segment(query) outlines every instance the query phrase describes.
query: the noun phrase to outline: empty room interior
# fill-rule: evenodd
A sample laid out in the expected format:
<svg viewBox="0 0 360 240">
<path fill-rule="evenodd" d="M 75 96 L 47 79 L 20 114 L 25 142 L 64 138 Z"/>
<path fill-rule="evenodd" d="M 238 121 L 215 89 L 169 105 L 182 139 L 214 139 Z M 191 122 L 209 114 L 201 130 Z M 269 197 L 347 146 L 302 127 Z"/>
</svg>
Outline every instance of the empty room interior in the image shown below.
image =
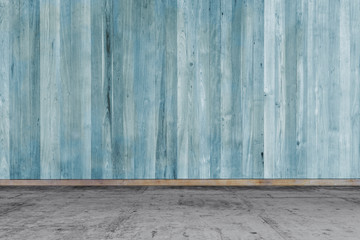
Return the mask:
<svg viewBox="0 0 360 240">
<path fill-rule="evenodd" d="M 9 240 L 127 239 L 272 240 L 356 240 L 360 238 L 360 0 L 0 0 L 0 239 Z"/>
</svg>

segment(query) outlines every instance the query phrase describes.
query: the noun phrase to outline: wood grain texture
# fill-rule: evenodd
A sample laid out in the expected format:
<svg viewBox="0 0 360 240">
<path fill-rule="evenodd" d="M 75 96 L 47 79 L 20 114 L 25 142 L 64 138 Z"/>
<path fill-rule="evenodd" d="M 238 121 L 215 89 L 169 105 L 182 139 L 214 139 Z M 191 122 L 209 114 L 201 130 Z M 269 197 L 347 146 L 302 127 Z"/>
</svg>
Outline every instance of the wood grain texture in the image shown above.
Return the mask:
<svg viewBox="0 0 360 240">
<path fill-rule="evenodd" d="M 167 0 L 163 2 L 157 0 L 155 6 L 156 23 L 155 28 L 158 29 L 155 39 L 155 49 L 160 49 L 156 51 L 156 63 L 160 65 L 155 67 L 155 117 L 156 161 L 155 178 L 159 179 L 164 178 L 177 178 L 177 89 L 177 1 Z"/>
<path fill-rule="evenodd" d="M 90 13 L 90 2 L 85 0 L 83 1 L 65 1 L 60 2 L 61 6 L 60 21 L 60 29 L 61 33 L 60 40 L 61 58 L 60 56 L 61 80 L 61 91 L 60 136 L 61 159 L 60 161 L 61 173 L 60 178 L 91 178 L 91 76 L 91 46 Z"/>
<path fill-rule="evenodd" d="M 11 21 L 10 54 L 9 98 L 10 140 L 10 178 L 19 179 L 38 179 L 40 175 L 40 110 L 40 58 L 39 54 L 40 46 L 40 41 L 39 37 L 40 29 L 40 10 L 39 1 L 30 1 L 23 0 L 19 1 L 11 1 L 10 13 L 9 20 Z"/>
<path fill-rule="evenodd" d="M 156 24 L 155 1 L 134 1 L 136 12 L 133 16 L 139 18 L 132 30 L 135 32 L 134 59 L 134 79 L 133 77 L 134 93 L 135 119 L 134 124 L 135 131 L 134 146 L 134 178 L 155 178 L 155 158 L 156 148 L 154 147 L 155 139 L 155 129 L 156 125 L 155 120 L 155 67 L 156 61 L 151 61 L 155 56 L 156 52 L 155 41 L 155 26 Z"/>
<path fill-rule="evenodd" d="M 112 59 L 113 55 L 113 46 L 112 27 L 113 18 L 112 1 L 93 0 L 91 3 L 91 178 L 95 179 L 112 178 L 113 174 L 112 149 L 112 101 L 113 79 Z"/>
<path fill-rule="evenodd" d="M 9 49 L 11 29 L 10 28 L 10 15 L 11 5 L 8 0 L 2 0 L 0 3 L 0 51 L 1 55 L 0 60 L 0 179 L 10 179 L 10 135 L 9 128 L 10 124 L 9 105 L 9 99 L 10 69 L 10 49 Z"/>
<path fill-rule="evenodd" d="M 113 1 L 113 38 L 114 42 L 113 47 L 113 73 L 112 104 L 112 112 L 111 116 L 112 128 L 112 152 L 113 174 L 113 178 L 134 178 L 134 147 L 135 129 L 134 125 L 135 119 L 134 90 L 134 85 L 133 80 L 135 76 L 134 68 L 136 63 L 135 60 L 135 45 L 136 32 L 131 30 L 138 24 L 139 18 L 136 18 L 137 7 L 134 1 Z"/>
<path fill-rule="evenodd" d="M 360 15 L 356 13 L 360 11 L 360 1 L 349 1 L 349 16 L 350 38 L 349 42 L 350 46 L 350 129 L 351 133 L 349 150 L 351 159 L 350 170 L 351 168 L 350 175 L 347 177 L 354 178 L 359 178 L 360 166 L 359 160 L 360 158 L 360 92 L 360 43 L 357 39 L 359 34 L 358 30 L 360 27 Z"/>
<path fill-rule="evenodd" d="M 350 48 L 356 49 L 356 43 L 351 44 L 351 26 L 359 20 L 355 16 L 350 14 L 351 3 L 344 1 L 298 1 L 294 4 L 288 1 L 265 1 L 265 66 L 264 81 L 265 100 L 264 104 L 265 124 L 265 178 L 273 178 L 306 177 L 313 178 L 336 178 L 341 177 L 354 178 L 359 177 L 358 156 L 359 149 L 357 119 L 354 115 L 359 114 L 358 103 L 358 93 L 359 81 L 354 82 L 359 66 L 355 67 L 357 60 L 350 57 Z M 358 7 L 359 1 L 353 1 L 354 8 Z M 350 140 L 354 138 L 355 143 Z"/>
<path fill-rule="evenodd" d="M 61 170 L 60 167 L 60 156 L 61 152 L 60 145 L 60 113 L 61 109 L 60 100 L 61 87 L 60 68 L 60 1 L 44 0 L 40 2 L 40 43 L 41 47 L 40 52 L 40 134 L 40 167 L 40 177 L 46 179 L 59 179 Z"/>
<path fill-rule="evenodd" d="M 360 14 L 360 0 L 300 0 L 296 1 L 276 0 L 122 0 L 30 0 L 0 0 L 0 179 L 166 179 L 313 178 L 360 178 L 360 172 Z"/>
</svg>

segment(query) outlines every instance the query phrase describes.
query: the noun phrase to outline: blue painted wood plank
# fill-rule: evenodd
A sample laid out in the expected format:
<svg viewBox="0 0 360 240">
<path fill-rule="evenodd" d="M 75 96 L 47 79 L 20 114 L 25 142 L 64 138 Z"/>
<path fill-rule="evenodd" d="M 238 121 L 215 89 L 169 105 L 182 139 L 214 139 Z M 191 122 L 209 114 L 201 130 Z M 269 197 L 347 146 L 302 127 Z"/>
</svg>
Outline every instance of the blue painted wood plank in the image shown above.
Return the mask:
<svg viewBox="0 0 360 240">
<path fill-rule="evenodd" d="M 351 142 L 351 97 L 350 93 L 351 91 L 351 73 L 350 50 L 350 6 L 349 1 L 340 1 L 340 75 L 342 79 L 340 86 L 340 96 L 339 102 L 340 106 L 339 117 L 340 117 L 339 124 L 339 154 L 341 157 L 341 163 L 339 167 L 339 176 L 343 178 L 348 178 L 351 174 L 351 148 L 350 150 Z"/>
<path fill-rule="evenodd" d="M 278 0 L 280 1 L 265 2 L 265 40 L 264 57 L 265 59 L 264 78 L 264 153 L 265 169 L 264 174 L 265 178 L 287 178 L 290 176 L 296 176 L 298 161 L 296 148 L 297 136 L 297 114 L 296 110 L 297 104 L 297 72 L 298 68 L 297 61 L 297 46 L 301 44 L 302 39 L 297 43 L 297 5 L 291 2 Z M 303 129 L 298 130 L 302 133 Z"/>
<path fill-rule="evenodd" d="M 91 48 L 90 19 L 90 2 L 86 1 L 61 1 L 60 27 L 61 35 L 60 39 L 61 57 L 61 81 L 62 83 L 61 96 L 62 111 L 60 120 L 61 130 L 61 178 L 66 179 L 70 178 L 75 179 L 85 179 L 91 177 L 91 84 Z"/>
<path fill-rule="evenodd" d="M 164 80 L 166 89 L 165 93 L 166 95 L 165 100 L 167 105 L 165 111 L 167 120 L 166 122 L 167 126 L 166 127 L 167 131 L 166 135 L 167 143 L 167 164 L 165 174 L 165 178 L 177 178 L 177 117 L 177 101 L 178 97 L 177 92 L 177 33 L 177 1 L 167 0 L 166 4 L 165 13 L 166 14 L 165 35 L 166 48 L 165 52 L 166 60 L 165 58 L 166 66 L 166 77 Z"/>
<path fill-rule="evenodd" d="M 244 1 L 228 1 L 221 5 L 221 87 L 221 178 L 238 178 L 263 177 L 263 133 L 264 129 L 263 124 L 264 119 L 263 108 L 263 59 L 264 37 L 263 33 L 264 23 L 264 5 L 263 1 L 250 2 Z"/>
<path fill-rule="evenodd" d="M 246 72 L 247 66 L 241 67 L 242 51 L 240 43 L 241 44 L 247 49 L 251 48 L 252 30 L 251 28 L 247 29 L 245 36 L 247 36 L 245 41 L 241 43 L 242 34 L 241 22 L 246 22 L 245 19 L 250 19 L 253 12 L 246 12 L 246 8 L 253 4 L 252 2 L 246 3 L 239 1 L 226 1 L 222 3 L 222 7 L 226 4 L 231 4 L 231 12 L 226 12 L 222 10 L 222 17 L 229 20 L 228 24 L 230 25 L 229 44 L 230 44 L 228 58 L 230 66 L 223 66 L 231 71 L 231 75 L 229 97 L 231 102 L 229 115 L 230 119 L 228 127 L 230 142 L 229 148 L 230 156 L 230 160 L 229 160 L 231 167 L 229 172 L 227 173 L 230 178 L 242 178 L 242 171 L 244 160 L 244 155 L 249 151 L 245 147 L 244 143 L 251 140 L 247 135 L 243 135 L 246 133 L 243 127 L 244 119 L 248 118 L 248 114 L 251 110 L 251 106 L 244 108 L 247 102 L 251 101 L 252 90 L 244 92 L 243 87 L 247 85 L 241 75 L 242 75 L 242 71 Z M 245 78 L 250 80 L 252 76 L 250 74 Z M 250 55 L 248 59 L 253 59 Z"/>
<path fill-rule="evenodd" d="M 233 152 L 231 156 L 239 156 L 234 158 L 237 162 L 230 164 L 234 166 L 231 174 L 232 178 L 249 177 L 252 175 L 253 166 L 255 159 L 253 155 L 254 131 L 254 103 L 254 95 L 256 91 L 261 89 L 255 89 L 253 84 L 258 83 L 259 79 L 254 79 L 254 62 L 253 55 L 256 43 L 254 33 L 257 26 L 254 26 L 254 2 L 244 2 L 240 2 L 233 5 L 235 9 L 233 11 L 234 15 L 231 47 L 232 51 L 232 57 L 231 59 L 233 75 L 232 90 L 232 106 L 234 132 L 231 133 L 235 137 L 231 146 Z M 262 48 L 260 45 L 255 48 Z"/>
<path fill-rule="evenodd" d="M 328 92 L 326 91 L 329 76 L 327 59 L 329 50 L 328 31 L 332 27 L 328 25 L 328 2 L 324 1 L 320 1 L 315 3 L 314 8 L 316 15 L 313 21 L 315 24 L 313 29 L 314 39 L 313 38 L 314 56 L 312 59 L 314 66 L 316 66 L 313 70 L 313 78 L 315 82 L 315 88 L 312 90 L 315 95 L 315 102 L 311 103 L 315 106 L 314 112 L 316 128 L 315 129 L 315 141 L 317 161 L 316 162 L 316 166 L 313 166 L 316 173 L 315 177 L 326 177 L 326 173 L 328 172 L 326 163 L 328 158 L 328 152 L 323 146 L 328 144 L 328 121 L 327 96 Z"/>
<path fill-rule="evenodd" d="M 350 178 L 358 178 L 360 175 L 360 165 L 359 163 L 360 155 L 360 92 L 360 51 L 359 33 L 358 29 L 360 28 L 360 15 L 358 14 L 360 10 L 360 1 L 350 1 L 349 4 L 350 14 L 349 12 L 350 30 L 350 84 L 351 88 L 350 92 L 351 110 L 351 151 Z M 335 178 L 338 175 L 334 175 Z"/>
<path fill-rule="evenodd" d="M 78 161 L 75 156 L 73 148 L 77 149 L 76 150 L 80 148 L 79 144 L 74 143 L 71 133 L 72 131 L 70 123 L 71 118 L 72 106 L 70 97 L 75 94 L 70 94 L 72 89 L 77 89 L 72 86 L 70 88 L 69 84 L 71 84 L 71 50 L 70 46 L 71 42 L 71 1 L 61 1 L 60 4 L 61 11 L 60 14 L 60 47 L 61 51 L 60 64 L 61 87 L 60 92 L 60 105 L 68 107 L 61 109 L 60 118 L 60 146 L 61 150 L 60 163 L 60 177 L 63 179 L 72 178 L 73 172 L 72 162 Z"/>
<path fill-rule="evenodd" d="M 231 51 L 232 53 L 231 44 L 231 39 L 232 27 L 231 23 L 232 17 L 232 1 L 221 1 L 221 47 L 220 52 L 221 60 L 220 58 L 221 74 L 221 159 L 220 178 L 230 178 L 231 176 L 232 168 L 240 168 L 237 166 L 232 166 L 232 149 L 233 151 L 232 144 L 233 144 L 232 137 L 233 110 L 232 103 L 232 83 L 233 75 L 232 77 Z M 238 160 L 241 155 L 240 153 L 235 160 Z M 236 134 L 241 134 L 241 132 L 237 132 Z"/>
<path fill-rule="evenodd" d="M 296 111 L 296 172 L 297 170 L 296 177 L 301 178 L 305 178 L 307 173 L 307 146 L 307 131 L 304 129 L 307 129 L 307 95 L 308 91 L 307 82 L 307 44 L 308 28 L 307 24 L 308 18 L 308 1 L 304 0 L 305 1 L 297 1 L 297 22 L 296 29 L 297 27 L 296 36 L 296 51 L 297 55 L 296 58 L 297 70 L 296 75 L 297 81 L 296 85 L 297 87 L 296 98 L 297 100 Z"/>
<path fill-rule="evenodd" d="M 200 42 L 197 40 L 198 34 L 198 30 L 201 26 L 199 25 L 200 11 L 200 1 L 189 1 L 187 4 L 187 13 L 188 11 L 187 20 L 187 39 L 186 52 L 188 60 L 187 64 L 188 74 L 188 92 L 189 102 L 188 100 L 189 122 L 188 128 L 189 134 L 189 138 L 188 142 L 189 154 L 188 156 L 189 160 L 188 173 L 188 177 L 191 179 L 200 177 L 199 169 L 200 161 L 199 149 L 200 145 L 199 124 L 199 103 L 197 97 L 199 94 L 199 82 L 200 80 L 198 76 L 199 70 L 198 54 L 200 50 L 199 46 Z"/>
<path fill-rule="evenodd" d="M 307 134 L 307 142 L 296 141 L 299 145 L 304 144 L 307 153 L 306 176 L 313 178 L 324 178 L 336 176 L 340 165 L 339 147 L 338 141 L 339 137 L 339 101 L 341 101 L 340 91 L 339 66 L 339 37 L 335 35 L 339 32 L 339 8 L 335 6 L 340 2 L 334 1 L 334 7 L 330 8 L 328 2 L 320 1 L 315 3 L 311 2 L 308 3 L 308 14 L 307 29 L 307 65 L 306 69 L 307 97 Z"/>
<path fill-rule="evenodd" d="M 41 46 L 40 55 L 40 136 L 40 178 L 45 179 L 60 179 L 60 107 L 60 92 L 61 88 L 60 69 L 60 1 L 40 0 L 40 42 Z"/>
<path fill-rule="evenodd" d="M 156 113 L 155 117 L 156 127 L 155 131 L 156 137 L 156 152 L 155 175 L 156 178 L 159 179 L 165 178 L 168 167 L 170 168 L 167 163 L 167 119 L 166 110 L 167 106 L 166 95 L 166 85 L 165 87 L 167 77 L 166 76 L 167 71 L 166 66 L 166 57 L 165 53 L 166 49 L 165 34 L 165 29 L 166 21 L 161 20 L 166 16 L 165 13 L 167 8 L 166 3 L 160 1 L 156 1 L 154 6 L 155 16 L 155 26 L 156 30 L 155 35 L 155 42 L 156 53 L 154 61 L 158 67 L 155 70 L 155 113 Z"/>
<path fill-rule="evenodd" d="M 275 45 L 275 31 L 276 27 L 275 22 L 276 22 L 275 15 L 275 1 L 265 1 L 264 12 L 264 178 L 271 178 L 273 177 L 276 159 L 275 153 L 277 152 L 275 146 L 276 139 L 275 137 L 276 127 L 275 123 L 276 119 L 275 102 L 275 70 L 276 72 L 275 63 L 275 53 L 274 49 Z"/>
<path fill-rule="evenodd" d="M 314 2 L 308 1 L 308 10 L 307 33 L 307 37 L 306 41 L 308 46 L 306 50 L 307 60 L 306 79 L 307 77 L 307 104 L 306 108 L 307 114 L 307 129 L 305 130 L 307 133 L 307 138 L 308 140 L 306 146 L 307 155 L 306 158 L 307 162 L 306 167 L 306 176 L 309 178 L 316 178 L 316 173 L 317 169 L 315 165 L 317 161 L 312 161 L 311 158 L 317 159 L 316 145 L 314 142 L 316 138 L 314 135 L 316 131 L 315 106 L 315 98 L 314 91 L 316 82 L 314 76 L 314 64 L 313 59 L 314 51 L 314 43 L 313 39 L 314 37 L 313 33 L 314 25 Z"/>
<path fill-rule="evenodd" d="M 11 42 L 10 79 L 9 78 L 10 102 L 9 112 L 10 120 L 10 177 L 14 179 L 38 179 L 40 176 L 40 127 L 39 129 L 40 89 L 40 58 L 38 53 L 40 49 L 39 30 L 40 30 L 39 1 L 13 1 L 11 8 L 11 26 L 12 30 L 10 42 Z"/>
<path fill-rule="evenodd" d="M 340 31 L 340 10 L 339 12 L 340 5 L 340 1 L 334 1 L 329 5 L 328 22 L 329 26 L 330 26 L 328 35 L 329 43 L 329 51 L 327 51 L 332 53 L 328 57 L 329 61 L 328 62 L 329 75 L 327 87 L 327 91 L 328 105 L 327 105 L 329 117 L 328 118 L 329 123 L 328 128 L 328 150 L 328 161 L 326 165 L 328 173 L 323 177 L 333 178 L 339 175 L 339 170 L 340 165 L 339 142 L 339 121 L 340 107 L 339 103 L 340 93 L 340 84 L 341 80 L 340 75 L 339 61 L 340 51 L 340 35 L 338 34 Z"/>
<path fill-rule="evenodd" d="M 155 129 L 156 125 L 155 120 L 155 62 L 153 58 L 155 55 L 155 1 L 135 1 L 137 12 L 136 18 L 137 16 L 139 18 L 138 25 L 132 30 L 136 32 L 136 36 L 134 50 L 135 63 L 134 84 L 135 120 L 135 131 L 134 162 L 135 178 L 155 178 L 155 159 L 156 155 L 155 140 Z"/>
<path fill-rule="evenodd" d="M 297 172 L 296 151 L 296 119 L 297 115 L 296 110 L 296 106 L 297 80 L 296 76 L 297 70 L 297 64 L 295 60 L 297 56 L 296 27 L 296 23 L 297 18 L 296 11 L 297 10 L 296 5 L 290 2 L 285 1 L 284 10 L 285 14 L 284 18 L 285 22 L 285 27 L 284 29 L 286 38 L 285 43 L 285 52 L 284 56 L 285 62 L 285 78 L 286 80 L 284 86 L 286 99 L 284 103 L 285 111 L 285 129 L 284 160 L 283 168 L 285 168 L 284 173 L 284 177 L 288 178 L 292 176 L 296 176 Z"/>
<path fill-rule="evenodd" d="M 164 178 L 177 178 L 177 172 L 177 105 L 177 21 L 177 2 L 168 0 L 164 2 L 155 1 L 156 31 L 156 66 L 162 66 L 156 68 L 156 92 L 155 96 L 157 129 L 156 130 L 156 163 L 155 178 L 159 179 Z"/>
<path fill-rule="evenodd" d="M 112 1 L 107 1 L 93 0 L 91 3 L 91 179 L 110 179 L 114 176 L 112 174 L 113 169 L 112 154 L 112 110 L 113 100 L 112 96 L 113 80 L 112 62 L 113 54 L 113 30 Z"/>
<path fill-rule="evenodd" d="M 360 76 L 359 17 L 360 4 L 358 0 L 331 1 L 239 0 L 153 1 L 82 0 L 78 1 L 62 0 L 0 1 L 0 178 L 80 179 L 217 178 L 359 178 L 360 134 Z"/>
<path fill-rule="evenodd" d="M 189 156 L 189 130 L 188 132 L 189 114 L 188 103 L 189 99 L 188 95 L 189 81 L 188 65 L 192 64 L 194 63 L 188 60 L 187 50 L 188 34 L 187 29 L 188 21 L 188 17 L 187 2 L 184 0 L 178 0 L 177 19 L 177 97 L 177 139 L 178 137 L 177 146 L 177 177 L 181 179 L 182 178 L 188 178 Z"/>
<path fill-rule="evenodd" d="M 286 120 L 287 115 L 286 108 L 287 97 L 286 92 L 286 82 L 287 82 L 285 70 L 287 66 L 287 63 L 285 58 L 286 50 L 286 37 L 285 33 L 286 23 L 285 14 L 286 14 L 285 10 L 286 2 L 281 0 L 275 2 L 275 10 L 274 15 L 275 21 L 275 32 L 273 33 L 275 36 L 275 44 L 274 48 L 275 54 L 275 60 L 274 90 L 275 98 L 273 103 L 272 103 L 275 107 L 275 118 L 276 116 L 275 126 L 271 126 L 276 128 L 275 136 L 275 140 L 274 144 L 276 149 L 275 154 L 275 164 L 274 173 L 273 177 L 278 178 L 286 178 L 287 166 L 287 161 L 291 160 L 286 158 L 286 139 L 287 135 Z"/>
<path fill-rule="evenodd" d="M 135 54 L 134 49 L 136 45 L 136 41 L 134 27 L 138 25 L 137 10 L 137 6 L 134 1 L 113 1 L 113 37 L 114 41 L 113 48 L 113 74 L 113 84 L 112 129 L 112 148 L 113 178 L 134 178 L 134 147 L 135 129 L 134 125 L 135 117 L 134 92 L 134 84 L 133 80 L 135 75 Z"/>
<path fill-rule="evenodd" d="M 209 8 L 209 102 L 210 110 L 209 108 L 210 141 L 210 174 L 209 178 L 220 178 L 221 156 L 221 74 L 220 61 L 221 37 L 221 16 L 220 1 L 216 0 L 211 0 Z"/>
<path fill-rule="evenodd" d="M 10 160 L 9 156 L 10 144 L 10 136 L 9 127 L 10 123 L 9 118 L 9 96 L 10 56 L 10 40 L 11 28 L 10 30 L 11 19 L 10 15 L 12 4 L 7 0 L 2 0 L 0 3 L 0 52 L 2 56 L 0 58 L 0 179 L 10 179 Z"/>
<path fill-rule="evenodd" d="M 209 103 L 210 91 L 209 85 L 211 84 L 210 79 L 209 63 L 210 37 L 209 27 L 210 21 L 209 10 L 210 6 L 209 1 L 200 1 L 198 8 L 199 13 L 196 42 L 197 42 L 199 49 L 196 58 L 195 66 L 196 68 L 196 96 L 195 101 L 198 118 L 195 123 L 197 126 L 197 131 L 194 133 L 199 136 L 198 141 L 198 155 L 197 159 L 199 171 L 197 178 L 210 178 L 210 154 L 211 144 L 210 140 L 211 135 L 210 128 L 210 107 Z"/>
<path fill-rule="evenodd" d="M 185 45 L 184 54 L 186 54 L 184 64 L 180 67 L 180 71 L 185 75 L 180 86 L 187 86 L 180 90 L 185 92 L 182 99 L 184 105 L 180 107 L 185 107 L 189 118 L 187 124 L 180 134 L 186 134 L 187 138 L 186 142 L 187 146 L 187 158 L 188 163 L 187 172 L 189 178 L 210 178 L 210 149 L 209 106 L 209 23 L 209 1 L 194 1 L 192 2 L 185 2 L 183 7 L 185 12 L 184 19 L 184 29 Z"/>
<path fill-rule="evenodd" d="M 255 178 L 264 178 L 264 89 L 264 18 L 264 0 L 256 0 L 253 4 L 252 12 L 249 13 L 252 18 L 253 34 L 252 61 L 253 77 L 252 81 L 253 99 L 253 109 L 251 118 L 252 130 L 252 141 L 250 141 L 252 145 L 252 152 L 248 163 L 249 167 L 246 168 L 246 172 L 243 171 L 242 177 Z M 246 61 L 246 57 L 242 59 Z M 244 126 L 245 129 L 247 126 Z"/>
<path fill-rule="evenodd" d="M 266 43 L 264 51 L 265 57 L 265 71 L 264 76 L 265 86 L 264 91 L 265 103 L 264 107 L 265 115 L 265 147 L 264 151 L 265 167 L 265 177 L 286 178 L 297 175 L 298 170 L 297 143 L 297 137 L 303 133 L 303 129 L 297 127 L 297 122 L 298 112 L 296 112 L 297 107 L 302 108 L 301 101 L 298 107 L 297 100 L 303 101 L 301 97 L 297 98 L 297 85 L 303 83 L 303 78 L 298 82 L 298 77 L 297 46 L 302 44 L 301 31 L 299 34 L 296 30 L 301 28 L 296 24 L 301 21 L 297 19 L 297 5 L 284 1 L 275 1 L 265 7 L 265 28 L 268 32 L 265 32 Z M 301 77 L 302 68 L 299 74 Z"/>
</svg>

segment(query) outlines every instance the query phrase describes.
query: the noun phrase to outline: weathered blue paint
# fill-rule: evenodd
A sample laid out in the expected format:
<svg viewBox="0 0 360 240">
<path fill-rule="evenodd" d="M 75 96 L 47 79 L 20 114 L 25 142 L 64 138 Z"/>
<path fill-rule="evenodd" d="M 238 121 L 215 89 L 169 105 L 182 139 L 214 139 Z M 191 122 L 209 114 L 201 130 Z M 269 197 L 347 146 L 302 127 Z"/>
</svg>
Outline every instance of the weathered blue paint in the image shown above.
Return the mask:
<svg viewBox="0 0 360 240">
<path fill-rule="evenodd" d="M 0 179 L 113 179 L 235 178 L 360 178 L 360 32 L 360 1 L 340 0 L 297 1 L 275 0 L 176 0 L 31 0 L 0 0 Z"/>
<path fill-rule="evenodd" d="M 216 0 L 211 0 L 209 8 L 209 77 L 209 92 L 208 103 L 210 107 L 209 110 L 210 143 L 210 178 L 220 178 L 221 150 L 221 90 L 220 92 L 221 86 L 220 55 L 222 53 L 217 49 L 221 49 L 221 35 L 218 33 L 221 32 L 221 14 L 220 1 Z"/>
<path fill-rule="evenodd" d="M 10 125 L 9 112 L 9 91 L 11 64 L 10 62 L 11 52 L 9 48 L 11 32 L 10 19 L 11 21 L 9 7 L 10 2 L 6 0 L 0 0 L 0 51 L 1 55 L 0 60 L 0 179 L 10 179 L 10 134 L 9 129 Z"/>
<path fill-rule="evenodd" d="M 61 96 L 62 88 L 60 60 L 61 55 L 60 44 L 60 0 L 53 1 L 51 0 L 42 0 L 40 3 L 40 43 L 41 47 L 40 52 L 40 135 L 40 178 L 45 179 L 59 179 L 61 170 L 60 165 L 61 148 L 60 147 L 60 134 L 61 130 L 60 125 L 60 114 L 62 114 Z"/>
<path fill-rule="evenodd" d="M 157 16 L 156 26 L 157 32 L 155 42 L 156 54 L 156 58 L 155 62 L 160 65 L 155 66 L 155 107 L 156 151 L 155 178 L 177 178 L 177 88 L 177 1 L 166 0 L 165 2 L 156 1 L 155 10 L 155 16 Z"/>
<path fill-rule="evenodd" d="M 9 44 L 10 54 L 10 73 L 8 77 L 3 80 L 9 80 L 9 118 L 10 148 L 9 152 L 10 162 L 10 178 L 17 179 L 36 179 L 40 177 L 40 93 L 40 41 L 39 37 L 40 29 L 40 7 L 38 1 L 30 1 L 22 0 L 20 1 L 14 1 L 7 5 L 10 12 L 9 18 L 11 31 Z"/>
<path fill-rule="evenodd" d="M 112 140 L 111 136 L 112 126 L 112 89 L 113 74 L 112 63 L 113 51 L 112 24 L 113 20 L 112 11 L 112 1 L 92 0 L 91 5 L 91 96 L 91 178 L 96 179 L 111 179 L 113 176 L 112 149 Z"/>
<path fill-rule="evenodd" d="M 61 170 L 60 177 L 65 179 L 70 178 L 74 179 L 91 178 L 91 56 L 90 1 L 84 0 L 76 1 L 60 0 L 61 9 L 60 16 L 60 72 L 61 77 L 60 96 L 60 169 Z"/>
</svg>

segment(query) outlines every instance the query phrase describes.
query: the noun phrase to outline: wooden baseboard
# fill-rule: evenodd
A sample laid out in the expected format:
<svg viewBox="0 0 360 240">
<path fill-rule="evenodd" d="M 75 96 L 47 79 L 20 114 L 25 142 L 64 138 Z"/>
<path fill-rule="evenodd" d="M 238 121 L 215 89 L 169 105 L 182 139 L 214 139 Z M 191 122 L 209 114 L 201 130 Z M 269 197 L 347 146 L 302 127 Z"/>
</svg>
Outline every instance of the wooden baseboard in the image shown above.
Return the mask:
<svg viewBox="0 0 360 240">
<path fill-rule="evenodd" d="M 127 180 L 0 180 L 0 186 L 360 186 L 360 179 L 175 179 L 177 180 L 171 179 L 140 179 L 131 179 Z"/>
</svg>

